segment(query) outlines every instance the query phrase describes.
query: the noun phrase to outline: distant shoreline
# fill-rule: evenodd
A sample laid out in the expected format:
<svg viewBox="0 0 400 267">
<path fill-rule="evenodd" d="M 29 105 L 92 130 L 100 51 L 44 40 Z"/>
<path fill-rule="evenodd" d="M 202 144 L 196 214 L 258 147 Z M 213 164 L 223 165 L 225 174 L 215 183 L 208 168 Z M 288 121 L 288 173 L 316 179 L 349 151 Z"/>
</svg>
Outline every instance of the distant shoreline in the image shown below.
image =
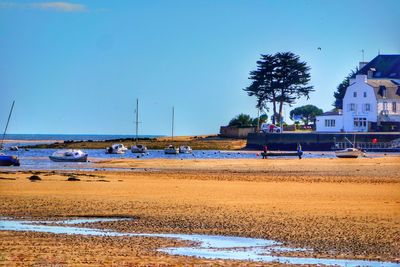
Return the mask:
<svg viewBox="0 0 400 267">
<path fill-rule="evenodd" d="M 204 150 L 239 150 L 245 148 L 246 144 L 246 139 L 240 139 L 222 138 L 217 135 L 205 135 L 203 136 L 178 136 L 173 138 L 169 137 L 141 138 L 138 139 L 138 143 L 142 144 L 148 147 L 148 149 L 163 149 L 169 145 L 173 145 L 177 146 L 184 145 L 190 145 L 193 149 Z M 37 142 L 33 145 L 24 145 L 20 147 L 45 149 L 47 148 L 54 149 L 72 148 L 77 149 L 103 149 L 115 143 L 121 143 L 129 147 L 137 142 L 135 138 L 116 138 L 118 139 L 98 140 L 64 140 L 45 142 L 47 143 Z"/>
</svg>

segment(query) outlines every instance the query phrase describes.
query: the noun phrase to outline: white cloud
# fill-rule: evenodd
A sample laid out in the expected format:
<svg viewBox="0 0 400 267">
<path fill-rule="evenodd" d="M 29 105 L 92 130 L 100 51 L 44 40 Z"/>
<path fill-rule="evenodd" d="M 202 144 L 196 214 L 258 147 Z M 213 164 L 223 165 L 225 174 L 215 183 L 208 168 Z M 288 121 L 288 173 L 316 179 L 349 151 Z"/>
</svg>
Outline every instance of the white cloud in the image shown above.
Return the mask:
<svg viewBox="0 0 400 267">
<path fill-rule="evenodd" d="M 65 12 L 83 12 L 88 11 L 87 7 L 85 5 L 73 3 L 65 2 L 49 2 L 33 3 L 29 3 L 23 4 L 11 2 L 6 3 L 2 2 L 4 3 L 0 3 L 0 8 L 24 8 L 37 9 L 54 11 Z"/>
</svg>

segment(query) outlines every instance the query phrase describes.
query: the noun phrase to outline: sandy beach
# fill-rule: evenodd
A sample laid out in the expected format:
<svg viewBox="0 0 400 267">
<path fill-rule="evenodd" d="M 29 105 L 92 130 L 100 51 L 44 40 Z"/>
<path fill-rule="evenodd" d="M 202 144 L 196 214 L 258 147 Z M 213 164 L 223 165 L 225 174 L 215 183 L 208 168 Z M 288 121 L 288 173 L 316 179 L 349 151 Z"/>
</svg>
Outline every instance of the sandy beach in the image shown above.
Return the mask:
<svg viewBox="0 0 400 267">
<path fill-rule="evenodd" d="M 0 172 L 0 213 L 3 217 L 33 219 L 47 219 L 89 216 L 127 216 L 133 219 L 128 221 L 96 223 L 89 226 L 128 232 L 155 233 L 193 233 L 227 235 L 264 238 L 280 241 L 291 247 L 310 248 L 315 252 L 297 252 L 295 256 L 306 256 L 330 258 L 369 259 L 397 262 L 400 256 L 400 157 L 383 158 L 335 159 L 284 159 L 262 160 L 247 159 L 217 160 L 169 160 L 165 159 L 143 160 L 130 159 L 104 160 L 95 163 L 98 168 L 114 166 L 123 169 L 118 172 L 47 171 L 35 173 L 43 179 L 34 183 L 27 179 L 33 172 Z M 260 263 L 222 260 L 209 260 L 198 258 L 167 255 L 156 250 L 163 247 L 180 246 L 183 241 L 144 237 L 92 237 L 0 231 L 0 262 L 4 265 L 31 265 L 68 264 L 165 266 L 184 265 L 248 265 L 259 266 Z M 79 177 L 80 181 L 70 182 L 65 180 L 71 176 Z"/>
</svg>

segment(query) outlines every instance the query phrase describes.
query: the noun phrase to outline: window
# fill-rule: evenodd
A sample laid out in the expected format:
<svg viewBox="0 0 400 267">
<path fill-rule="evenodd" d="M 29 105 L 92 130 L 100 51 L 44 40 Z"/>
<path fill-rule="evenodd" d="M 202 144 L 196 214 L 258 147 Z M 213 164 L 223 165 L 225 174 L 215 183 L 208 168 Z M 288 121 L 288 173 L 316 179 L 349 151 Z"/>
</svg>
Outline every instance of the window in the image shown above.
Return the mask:
<svg viewBox="0 0 400 267">
<path fill-rule="evenodd" d="M 365 106 L 365 111 L 371 111 L 371 105 L 368 103 L 366 103 Z"/>
<path fill-rule="evenodd" d="M 366 96 L 367 98 L 367 92 L 363 92 L 364 99 Z"/>
<path fill-rule="evenodd" d="M 335 127 L 335 122 L 337 122 L 333 119 L 325 119 L 325 127 Z"/>
<path fill-rule="evenodd" d="M 387 102 L 383 102 L 383 110 L 387 111 L 388 109 L 388 103 Z"/>
<path fill-rule="evenodd" d="M 350 111 L 355 111 L 356 109 L 356 105 L 354 103 L 350 103 L 352 104 L 349 104 L 348 109 Z"/>
<path fill-rule="evenodd" d="M 387 95 L 387 91 L 385 86 L 379 86 L 379 91 L 378 92 L 382 97 L 386 97 Z"/>
<path fill-rule="evenodd" d="M 397 104 L 398 103 L 394 102 L 392 104 L 392 110 L 395 114 L 397 111 Z"/>
<path fill-rule="evenodd" d="M 357 97 L 357 92 L 353 92 L 353 97 Z"/>
<path fill-rule="evenodd" d="M 367 124 L 366 118 L 360 117 L 354 117 L 354 127 L 357 128 L 366 128 Z"/>
</svg>

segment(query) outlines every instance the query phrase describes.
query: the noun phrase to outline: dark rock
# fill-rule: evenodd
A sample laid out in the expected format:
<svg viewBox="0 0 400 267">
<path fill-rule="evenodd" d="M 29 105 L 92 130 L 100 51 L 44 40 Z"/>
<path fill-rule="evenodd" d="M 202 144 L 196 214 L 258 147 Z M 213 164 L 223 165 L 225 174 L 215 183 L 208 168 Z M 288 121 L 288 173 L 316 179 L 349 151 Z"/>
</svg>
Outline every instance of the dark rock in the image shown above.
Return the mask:
<svg viewBox="0 0 400 267">
<path fill-rule="evenodd" d="M 27 178 L 31 181 L 38 181 L 43 180 L 37 175 L 33 175 Z"/>
<path fill-rule="evenodd" d="M 66 180 L 69 181 L 80 181 L 80 179 L 76 177 L 70 177 Z"/>
</svg>

